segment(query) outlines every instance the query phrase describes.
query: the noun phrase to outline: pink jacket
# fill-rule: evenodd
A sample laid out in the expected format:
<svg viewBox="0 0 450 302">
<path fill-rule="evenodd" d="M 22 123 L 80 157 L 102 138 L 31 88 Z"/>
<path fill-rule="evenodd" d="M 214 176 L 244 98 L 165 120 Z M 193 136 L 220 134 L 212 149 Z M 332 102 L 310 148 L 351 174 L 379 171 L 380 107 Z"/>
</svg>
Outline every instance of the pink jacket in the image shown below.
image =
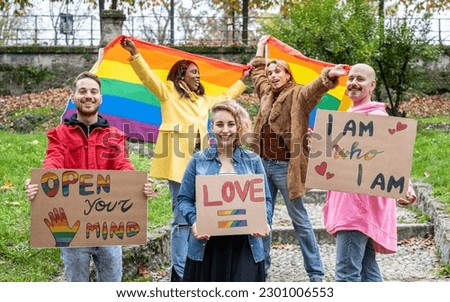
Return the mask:
<svg viewBox="0 0 450 302">
<path fill-rule="evenodd" d="M 397 250 L 397 232 L 396 209 L 396 199 L 378 196 L 371 196 L 362 194 L 332 191 L 327 191 L 327 200 L 323 210 L 325 227 L 330 234 L 335 236 L 337 231 L 348 230 L 358 230 L 373 239 L 375 252 L 386 254 L 395 253 Z M 386 111 L 383 103 L 371 102 L 362 105 L 350 108 L 348 112 L 356 112 L 379 115 L 388 115 Z M 410 181 L 409 192 L 415 194 Z"/>
</svg>

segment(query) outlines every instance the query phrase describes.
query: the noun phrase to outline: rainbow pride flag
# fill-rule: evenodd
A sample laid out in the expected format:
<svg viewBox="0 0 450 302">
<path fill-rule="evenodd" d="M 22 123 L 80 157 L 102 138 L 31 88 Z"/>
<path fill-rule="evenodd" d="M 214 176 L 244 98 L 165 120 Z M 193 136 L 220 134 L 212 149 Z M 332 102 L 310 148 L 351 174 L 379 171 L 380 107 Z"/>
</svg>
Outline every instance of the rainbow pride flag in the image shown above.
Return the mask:
<svg viewBox="0 0 450 302">
<path fill-rule="evenodd" d="M 161 111 L 159 99 L 141 83 L 128 61 L 129 53 L 121 47 L 120 42 L 123 36 L 121 35 L 112 40 L 105 48 L 99 50 L 99 58 L 95 65 L 90 69 L 101 78 L 103 100 L 99 113 L 107 119 L 111 125 L 116 127 L 122 131 L 129 137 L 144 141 L 155 142 L 161 122 Z M 147 42 L 128 36 L 133 42 L 152 70 L 159 76 L 161 80 L 165 81 L 170 69 L 175 62 L 182 59 L 192 60 L 198 65 L 201 76 L 201 81 L 207 95 L 216 95 L 224 93 L 234 83 L 242 77 L 242 72 L 249 67 L 245 65 L 237 64 L 202 56 Z M 62 118 L 66 118 L 76 112 L 76 106 L 69 100 Z"/>
<path fill-rule="evenodd" d="M 312 81 L 318 77 L 324 67 L 334 67 L 336 64 L 329 63 L 309 58 L 305 56 L 297 50 L 282 42 L 274 37 L 270 36 L 267 42 L 267 47 L 268 59 L 280 59 L 286 61 L 289 65 L 293 74 L 296 83 L 304 85 Z M 338 86 L 324 95 L 319 103 L 310 114 L 309 122 L 309 126 L 313 127 L 317 110 L 318 109 L 345 111 L 350 107 L 352 103 L 350 98 L 345 94 L 347 77 L 340 77 Z"/>
<path fill-rule="evenodd" d="M 100 108 L 100 114 L 106 118 L 112 126 L 116 127 L 130 137 L 143 141 L 155 142 L 161 122 L 160 102 L 156 96 L 143 85 L 135 74 L 128 61 L 129 53 L 120 46 L 122 35 L 112 40 L 106 47 L 99 50 L 99 59 L 90 70 L 95 73 L 102 79 L 102 86 L 103 102 Z M 150 67 L 164 82 L 171 67 L 179 59 L 190 59 L 198 64 L 201 74 L 201 80 L 207 95 L 215 95 L 224 93 L 229 87 L 241 77 L 247 66 L 202 56 L 151 43 L 130 37 Z M 299 51 L 270 36 L 267 45 L 270 58 L 282 59 L 289 63 L 297 83 L 304 85 L 316 78 L 324 67 L 335 66 L 333 64 L 311 59 L 303 55 Z M 329 91 L 311 113 L 310 118 L 310 124 L 312 128 L 317 108 L 344 111 L 350 107 L 351 101 L 345 94 L 345 87 L 346 77 L 342 77 L 337 88 Z M 77 111 L 74 105 L 69 98 L 62 118 L 68 117 Z"/>
</svg>

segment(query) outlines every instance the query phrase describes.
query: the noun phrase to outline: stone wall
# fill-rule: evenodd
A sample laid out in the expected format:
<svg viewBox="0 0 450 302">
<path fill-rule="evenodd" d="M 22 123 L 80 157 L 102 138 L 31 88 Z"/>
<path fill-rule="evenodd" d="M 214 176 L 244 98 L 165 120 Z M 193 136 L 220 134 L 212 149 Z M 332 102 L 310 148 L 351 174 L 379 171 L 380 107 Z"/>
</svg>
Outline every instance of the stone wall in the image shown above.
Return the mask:
<svg viewBox="0 0 450 302">
<path fill-rule="evenodd" d="M 44 46 L 30 46 L 12 47 L 0 46 L 0 95 L 17 95 L 25 93 L 42 91 L 51 88 L 70 87 L 74 79 L 80 72 L 91 69 L 97 59 L 98 53 L 98 47 Z M 208 57 L 215 58 L 236 63 L 245 64 L 254 56 L 255 48 L 246 46 L 222 47 L 182 47 L 178 49 Z M 449 55 L 443 55 L 442 59 L 428 67 L 430 74 L 428 80 L 434 91 L 441 93 L 450 91 L 448 84 L 450 73 L 450 59 Z"/>
<path fill-rule="evenodd" d="M 436 201 L 432 194 L 432 187 L 428 184 L 420 182 L 421 183 L 416 184 L 417 202 L 418 207 L 430 217 L 430 219 L 434 226 L 434 239 L 439 250 L 441 259 L 443 264 L 450 265 L 450 220 L 447 207 L 444 203 Z"/>
<path fill-rule="evenodd" d="M 52 88 L 70 87 L 74 79 L 80 72 L 91 69 L 98 57 L 98 47 L 33 46 L 13 47 L 0 46 L 0 95 L 18 95 L 31 92 L 37 92 Z M 200 47 L 186 47 L 180 49 L 185 51 L 232 62 L 245 64 L 253 55 L 255 50 L 251 48 L 239 47 L 228 47 L 224 48 L 216 47 L 212 48 Z"/>
<path fill-rule="evenodd" d="M 0 95 L 17 95 L 25 93 L 42 91 L 51 88 L 70 87 L 75 78 L 80 72 L 91 69 L 97 59 L 98 53 L 98 49 L 93 47 L 46 47 L 33 46 L 29 47 L 0 47 Z"/>
</svg>

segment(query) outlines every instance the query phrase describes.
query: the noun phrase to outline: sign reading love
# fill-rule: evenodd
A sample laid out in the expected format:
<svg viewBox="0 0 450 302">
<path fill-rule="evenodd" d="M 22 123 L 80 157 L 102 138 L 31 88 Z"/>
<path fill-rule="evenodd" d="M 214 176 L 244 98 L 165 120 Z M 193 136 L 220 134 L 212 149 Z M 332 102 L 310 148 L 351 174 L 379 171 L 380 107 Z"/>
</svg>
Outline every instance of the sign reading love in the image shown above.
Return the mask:
<svg viewBox="0 0 450 302">
<path fill-rule="evenodd" d="M 322 110 L 318 110 L 316 117 L 315 127 L 311 142 L 306 182 L 307 188 L 313 188 L 391 197 L 405 197 L 408 188 L 412 161 L 412 156 L 416 133 L 417 122 L 411 119 L 355 113 Z"/>
<path fill-rule="evenodd" d="M 196 176 L 196 199 L 197 221 L 197 230 L 199 234 L 222 235 L 251 234 L 255 232 L 266 233 L 267 221 L 264 176 L 259 174 L 254 175 L 200 175 Z"/>
</svg>

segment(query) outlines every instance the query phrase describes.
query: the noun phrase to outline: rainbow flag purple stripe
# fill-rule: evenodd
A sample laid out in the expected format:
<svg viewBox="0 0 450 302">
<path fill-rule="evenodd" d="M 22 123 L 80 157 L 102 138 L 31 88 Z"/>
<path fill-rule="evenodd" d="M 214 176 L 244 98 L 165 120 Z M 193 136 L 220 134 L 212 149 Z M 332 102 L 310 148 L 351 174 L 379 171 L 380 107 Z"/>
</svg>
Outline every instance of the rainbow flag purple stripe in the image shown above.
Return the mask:
<svg viewBox="0 0 450 302">
<path fill-rule="evenodd" d="M 118 36 L 109 43 L 100 53 L 98 62 L 92 67 L 91 71 L 97 74 L 102 82 L 102 89 L 103 101 L 99 111 L 101 115 L 107 119 L 109 123 L 125 133 L 129 137 L 144 141 L 155 142 L 158 134 L 158 130 L 161 123 L 161 111 L 159 99 L 141 83 L 128 61 L 130 54 L 119 45 L 123 36 Z M 168 73 L 173 64 L 180 59 L 190 59 L 198 64 L 202 77 L 202 83 L 205 88 L 205 93 L 209 95 L 223 94 L 229 87 L 241 77 L 247 66 L 202 56 L 151 43 L 130 37 L 150 67 L 161 80 L 165 81 Z M 76 112 L 76 106 L 69 100 L 62 118 L 66 118 Z"/>
</svg>

